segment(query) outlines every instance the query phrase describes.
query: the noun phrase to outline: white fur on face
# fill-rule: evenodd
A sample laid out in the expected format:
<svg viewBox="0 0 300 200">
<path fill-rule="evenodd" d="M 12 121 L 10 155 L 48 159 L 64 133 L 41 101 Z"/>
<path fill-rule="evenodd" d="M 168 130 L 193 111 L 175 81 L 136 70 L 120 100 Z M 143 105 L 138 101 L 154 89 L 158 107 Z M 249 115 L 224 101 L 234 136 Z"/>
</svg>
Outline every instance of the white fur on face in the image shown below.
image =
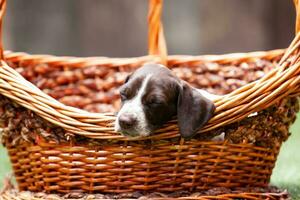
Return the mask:
<svg viewBox="0 0 300 200">
<path fill-rule="evenodd" d="M 129 131 L 131 135 L 147 136 L 150 134 L 150 130 L 149 130 L 147 125 L 146 118 L 143 108 L 142 101 L 142 97 L 144 96 L 146 87 L 151 75 L 147 75 L 144 79 L 140 88 L 137 93 L 135 97 L 130 100 L 126 101 L 118 113 L 115 124 L 115 131 L 118 132 L 122 132 L 122 130 L 119 123 L 119 117 L 124 113 L 129 113 L 133 115 L 137 118 L 137 122 L 136 126 L 131 129 L 133 130 L 128 130 L 128 133 Z"/>
<path fill-rule="evenodd" d="M 197 89 L 198 93 L 199 91 L 203 96 L 212 101 L 219 99 L 221 96 L 220 95 L 212 94 L 206 91 L 201 89 Z"/>
</svg>

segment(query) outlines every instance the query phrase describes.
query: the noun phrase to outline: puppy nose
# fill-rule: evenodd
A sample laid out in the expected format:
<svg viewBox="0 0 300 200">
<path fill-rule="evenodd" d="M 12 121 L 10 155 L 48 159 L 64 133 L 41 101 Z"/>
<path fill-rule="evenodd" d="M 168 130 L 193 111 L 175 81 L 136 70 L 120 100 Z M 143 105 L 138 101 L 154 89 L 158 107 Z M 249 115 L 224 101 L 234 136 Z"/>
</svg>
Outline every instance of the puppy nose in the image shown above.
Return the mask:
<svg viewBox="0 0 300 200">
<path fill-rule="evenodd" d="M 126 129 L 132 128 L 132 126 L 134 126 L 137 121 L 136 117 L 133 114 L 125 113 L 121 115 L 120 115 L 119 119 L 119 123 L 121 127 L 121 128 Z"/>
</svg>

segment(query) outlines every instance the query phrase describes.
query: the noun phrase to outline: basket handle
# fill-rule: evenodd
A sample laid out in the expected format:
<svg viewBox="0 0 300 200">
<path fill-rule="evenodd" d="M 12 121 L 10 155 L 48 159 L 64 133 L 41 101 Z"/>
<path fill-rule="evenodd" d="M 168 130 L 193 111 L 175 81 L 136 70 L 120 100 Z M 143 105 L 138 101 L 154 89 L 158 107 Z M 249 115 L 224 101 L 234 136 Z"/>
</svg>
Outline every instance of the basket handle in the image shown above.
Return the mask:
<svg viewBox="0 0 300 200">
<path fill-rule="evenodd" d="M 0 60 L 4 60 L 4 54 L 3 41 L 2 36 L 3 30 L 2 32 L 3 28 L 2 30 L 3 26 L 2 28 L 3 24 L 3 20 L 6 8 L 6 0 L 0 0 Z"/>
<path fill-rule="evenodd" d="M 296 34 L 299 33 L 300 29 L 300 1 L 298 0 L 293 0 L 295 6 L 296 12 L 296 17 L 295 32 Z"/>
<path fill-rule="evenodd" d="M 163 0 L 149 0 L 148 22 L 148 54 L 151 55 L 156 55 L 160 57 L 161 61 L 161 63 L 166 65 L 167 63 L 167 51 L 166 42 L 164 34 L 163 27 L 161 20 L 162 8 Z"/>
</svg>

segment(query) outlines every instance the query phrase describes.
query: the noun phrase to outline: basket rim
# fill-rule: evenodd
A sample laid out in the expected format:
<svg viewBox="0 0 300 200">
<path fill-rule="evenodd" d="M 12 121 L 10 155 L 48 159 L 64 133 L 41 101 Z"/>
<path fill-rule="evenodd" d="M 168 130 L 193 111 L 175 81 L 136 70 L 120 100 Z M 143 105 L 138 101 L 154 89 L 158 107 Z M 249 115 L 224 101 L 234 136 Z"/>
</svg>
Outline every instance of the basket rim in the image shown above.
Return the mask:
<svg viewBox="0 0 300 200">
<path fill-rule="evenodd" d="M 241 120 L 250 114 L 265 109 L 277 101 L 289 95 L 294 94 L 298 95 L 300 92 L 300 78 L 296 76 L 300 73 L 300 64 L 297 59 L 293 55 L 299 45 L 300 33 L 298 35 L 287 50 L 281 50 L 261 51 L 246 53 L 234 53 L 222 55 L 186 56 L 178 55 L 168 56 L 168 65 L 188 64 L 193 66 L 205 62 L 212 62 L 227 63 L 238 60 L 243 61 L 250 60 L 254 58 L 263 58 L 270 59 L 285 53 L 279 63 L 279 67 L 274 69 L 262 78 L 254 82 L 248 84 L 230 93 L 223 96 L 215 101 L 216 109 L 216 114 L 200 132 L 204 132 Z M 114 132 L 113 125 L 115 118 L 113 113 L 92 113 L 73 107 L 64 105 L 43 92 L 34 85 L 25 79 L 5 62 L 1 60 L 0 77 L 0 93 L 21 105 L 33 111 L 46 120 L 63 128 L 70 133 L 76 134 L 95 139 L 144 140 L 156 137 L 164 138 L 178 136 L 177 126 L 176 121 L 171 121 L 163 128 L 159 130 L 152 136 L 146 137 L 128 138 L 119 134 Z M 26 53 L 18 52 L 5 51 L 5 57 L 7 61 L 22 61 L 36 64 L 43 63 L 54 65 L 70 66 L 97 65 L 105 65 L 109 67 L 124 66 L 138 66 L 146 62 L 160 62 L 159 56 L 146 56 L 131 58 L 83 57 L 71 57 L 44 55 L 31 55 Z M 176 131 L 166 133 L 161 133 L 171 129 Z M 233 113 L 233 116 L 228 117 L 228 113 Z"/>
<path fill-rule="evenodd" d="M 65 66 L 77 68 L 92 66 L 99 66 L 108 65 L 108 67 L 133 66 L 138 66 L 141 64 L 149 62 L 160 62 L 160 57 L 155 55 L 150 55 L 134 57 L 117 57 L 95 56 L 82 57 L 80 56 L 60 56 L 48 54 L 34 54 L 23 52 L 9 50 L 5 50 L 4 55 L 5 61 L 18 61 L 27 62 L 33 64 L 49 64 L 54 67 L 61 66 Z M 249 61 L 260 58 L 271 59 L 283 55 L 287 49 L 273 49 L 275 50 L 256 51 L 242 52 L 219 54 L 188 55 L 184 54 L 176 54 L 167 56 L 167 67 L 172 66 L 171 67 L 175 65 L 186 64 L 194 66 L 200 64 L 204 62 L 215 62 L 219 64 L 226 64 L 235 61 Z"/>
</svg>

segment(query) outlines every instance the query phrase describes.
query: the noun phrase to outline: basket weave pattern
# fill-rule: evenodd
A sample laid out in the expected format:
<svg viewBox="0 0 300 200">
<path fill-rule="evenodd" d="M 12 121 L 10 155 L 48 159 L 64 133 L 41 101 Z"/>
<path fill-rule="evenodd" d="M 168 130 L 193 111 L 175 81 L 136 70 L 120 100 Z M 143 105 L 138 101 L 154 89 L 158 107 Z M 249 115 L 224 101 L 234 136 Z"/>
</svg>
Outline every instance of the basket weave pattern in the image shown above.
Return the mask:
<svg viewBox="0 0 300 200">
<path fill-rule="evenodd" d="M 184 145 L 177 145 L 177 141 L 166 143 L 154 142 L 146 149 L 146 145 L 139 145 L 129 142 L 121 142 L 93 150 L 91 148 L 82 146 L 74 146 L 70 149 L 68 145 L 59 145 L 41 142 L 37 145 L 30 145 L 25 143 L 15 148 L 9 148 L 9 154 L 13 163 L 14 171 L 21 190 L 37 191 L 58 192 L 67 193 L 71 191 L 90 192 L 101 192 L 116 193 L 140 191 L 149 191 L 168 192 L 184 190 L 199 190 L 210 189 L 216 187 L 223 187 L 232 188 L 244 186 L 252 186 L 262 187 L 268 184 L 269 177 L 275 162 L 278 151 L 273 151 L 258 147 L 254 148 L 250 145 L 244 145 L 242 149 L 239 145 L 230 144 L 226 145 L 220 143 L 188 142 Z M 170 158 L 177 157 L 173 162 Z M 169 144 L 170 148 L 164 146 Z"/>
<path fill-rule="evenodd" d="M 2 139 L 9 152 L 18 184 L 21 190 L 69 193 L 70 191 L 118 193 L 140 191 L 158 191 L 167 192 L 183 190 L 193 190 L 197 191 L 217 187 L 225 187 L 229 188 L 263 186 L 267 186 L 281 143 L 288 138 L 288 128 L 294 120 L 299 107 L 297 97 L 300 93 L 300 67 L 299 56 L 300 34 L 297 35 L 287 50 L 215 56 L 168 56 L 160 18 L 162 4 L 161 0 L 151 0 L 149 12 L 149 56 L 134 58 L 116 58 L 94 57 L 86 58 L 60 57 L 0 51 L 1 64 L 0 77 Z M 150 137 L 129 139 L 113 131 L 114 113 L 119 107 L 119 99 L 117 89 L 122 83 L 126 75 L 142 64 L 150 61 L 163 63 L 170 67 L 181 78 L 198 87 L 205 88 L 212 92 L 225 95 L 215 101 L 216 114 L 194 139 L 186 141 L 179 137 L 176 119 L 172 120 Z M 210 141 L 211 137 L 222 132 L 226 133 L 226 140 L 222 142 Z M 0 19 L 2 23 L 6 0 L 0 0 Z M 258 116 L 247 117 L 256 111 Z M 264 117 L 260 124 L 256 122 Z M 4 49 L 1 42 L 0 50 Z M 296 6 L 300 5 L 296 0 Z"/>
</svg>

